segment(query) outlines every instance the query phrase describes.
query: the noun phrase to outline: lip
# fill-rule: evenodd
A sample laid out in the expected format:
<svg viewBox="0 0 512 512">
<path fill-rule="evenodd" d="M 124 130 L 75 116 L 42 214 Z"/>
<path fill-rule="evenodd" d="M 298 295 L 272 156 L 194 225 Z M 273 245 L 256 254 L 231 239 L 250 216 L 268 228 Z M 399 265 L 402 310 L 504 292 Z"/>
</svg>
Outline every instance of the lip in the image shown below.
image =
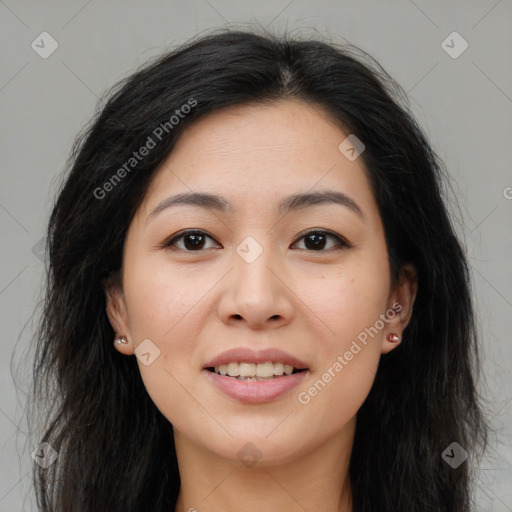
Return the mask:
<svg viewBox="0 0 512 512">
<path fill-rule="evenodd" d="M 241 381 L 234 378 L 217 374 L 206 369 L 201 370 L 210 381 L 222 392 L 232 398 L 241 402 L 255 404 L 270 402 L 281 397 L 300 384 L 303 380 L 310 372 L 306 370 L 296 373 L 277 377 L 271 380 L 255 381 Z"/>
<path fill-rule="evenodd" d="M 240 363 L 243 362 L 252 363 L 279 362 L 290 365 L 298 369 L 303 369 L 308 368 L 307 364 L 291 355 L 279 349 L 268 349 L 257 351 L 244 347 L 239 347 L 223 352 L 204 365 L 204 369 L 234 362 Z"/>
</svg>

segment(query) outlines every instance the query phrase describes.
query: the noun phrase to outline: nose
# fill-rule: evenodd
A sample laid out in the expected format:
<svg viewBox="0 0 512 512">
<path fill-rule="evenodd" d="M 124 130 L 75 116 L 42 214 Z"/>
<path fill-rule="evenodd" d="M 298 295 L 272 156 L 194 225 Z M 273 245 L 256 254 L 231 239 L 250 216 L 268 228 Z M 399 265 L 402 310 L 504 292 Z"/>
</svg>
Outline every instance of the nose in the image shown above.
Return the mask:
<svg viewBox="0 0 512 512">
<path fill-rule="evenodd" d="M 282 327 L 291 321 L 294 313 L 293 300 L 293 293 L 287 285 L 284 277 L 284 273 L 276 263 L 275 258 L 271 259 L 270 251 L 264 251 L 255 261 L 247 262 L 235 252 L 233 256 L 233 268 L 224 284 L 225 288 L 219 306 L 219 313 L 224 323 L 233 325 L 244 324 L 249 328 L 259 330 Z"/>
</svg>

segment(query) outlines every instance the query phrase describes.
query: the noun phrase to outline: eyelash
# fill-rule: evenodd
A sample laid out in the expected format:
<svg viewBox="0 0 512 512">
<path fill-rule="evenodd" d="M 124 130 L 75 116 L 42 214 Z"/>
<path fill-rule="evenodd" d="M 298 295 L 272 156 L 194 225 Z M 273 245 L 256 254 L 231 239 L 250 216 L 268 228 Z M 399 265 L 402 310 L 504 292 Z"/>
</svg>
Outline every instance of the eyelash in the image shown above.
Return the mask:
<svg viewBox="0 0 512 512">
<path fill-rule="evenodd" d="M 324 230 L 310 230 L 299 237 L 294 243 L 293 246 L 299 241 L 311 234 L 323 234 L 336 240 L 336 245 L 328 249 L 322 249 L 317 251 L 305 249 L 309 252 L 329 252 L 333 249 L 345 249 L 350 248 L 353 246 L 342 237 L 332 232 Z M 162 244 L 162 248 L 170 248 L 173 250 L 178 250 L 191 253 L 196 252 L 201 252 L 205 249 L 200 249 L 196 251 L 173 247 L 176 242 L 188 235 L 203 235 L 215 241 L 213 237 L 204 231 L 200 230 L 188 230 L 173 236 Z"/>
</svg>

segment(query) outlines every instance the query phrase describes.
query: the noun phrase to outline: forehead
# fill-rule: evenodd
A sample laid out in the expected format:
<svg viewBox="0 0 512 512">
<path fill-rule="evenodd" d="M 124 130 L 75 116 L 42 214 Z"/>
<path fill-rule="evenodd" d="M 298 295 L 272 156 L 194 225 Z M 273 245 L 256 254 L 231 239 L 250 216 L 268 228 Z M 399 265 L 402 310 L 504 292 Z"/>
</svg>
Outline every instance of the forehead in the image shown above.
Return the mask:
<svg viewBox="0 0 512 512">
<path fill-rule="evenodd" d="M 235 209 L 250 206 L 255 208 L 266 207 L 269 202 L 278 202 L 282 197 L 299 192 L 313 192 L 318 189 L 334 189 L 351 196 L 357 196 L 358 202 L 366 203 L 366 210 L 376 207 L 362 157 L 351 162 L 338 148 L 348 134 L 343 131 L 323 108 L 297 100 L 280 100 L 272 103 L 244 105 L 228 108 L 210 114 L 192 124 L 184 131 L 167 159 L 157 172 L 146 197 L 145 205 L 146 215 L 160 201 L 172 193 L 187 193 L 198 190 L 211 192 L 226 197 Z"/>
</svg>

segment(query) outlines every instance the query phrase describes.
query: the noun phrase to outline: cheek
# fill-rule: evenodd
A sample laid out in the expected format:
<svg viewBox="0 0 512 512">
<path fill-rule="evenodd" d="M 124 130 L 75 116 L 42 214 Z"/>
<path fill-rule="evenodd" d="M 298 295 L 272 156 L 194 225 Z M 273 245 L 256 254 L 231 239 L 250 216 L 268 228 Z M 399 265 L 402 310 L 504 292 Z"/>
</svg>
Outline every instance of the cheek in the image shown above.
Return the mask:
<svg viewBox="0 0 512 512">
<path fill-rule="evenodd" d="M 360 260 L 356 255 L 341 271 L 329 270 L 322 275 L 309 274 L 306 280 L 302 279 L 301 298 L 318 319 L 319 331 L 321 328 L 321 335 L 317 338 L 320 350 L 332 359 L 332 355 L 342 353 L 350 348 L 351 341 L 359 337 L 364 341 L 365 334 L 378 322 L 379 332 L 383 329 L 379 319 L 386 311 L 390 287 L 389 270 L 385 260 L 378 258 Z M 379 336 L 375 335 L 368 338 L 376 340 Z"/>
<path fill-rule="evenodd" d="M 130 322 L 130 327 L 136 340 L 147 338 L 155 339 L 162 343 L 166 340 L 174 338 L 172 333 L 185 318 L 192 309 L 199 306 L 205 292 L 208 288 L 210 279 L 214 283 L 213 276 L 199 276 L 197 272 L 182 272 L 160 262 L 154 264 L 141 258 L 130 266 L 126 265 L 124 288 Z"/>
<path fill-rule="evenodd" d="M 192 397 L 197 395 L 190 377 L 192 371 L 191 364 L 197 349 L 195 341 L 199 339 L 202 326 L 198 319 L 202 299 L 206 290 L 216 282 L 213 276 L 202 276 L 199 280 L 197 272 L 169 272 L 169 266 L 144 264 L 142 259 L 138 261 L 127 261 L 125 269 L 124 292 L 127 305 L 131 335 L 136 345 L 149 338 L 156 347 L 158 355 L 150 365 L 143 364 L 142 359 L 138 360 L 139 369 L 146 389 L 155 405 L 170 422 L 177 426 L 199 405 Z"/>
<path fill-rule="evenodd" d="M 296 400 L 308 419 L 309 429 L 318 436 L 334 435 L 343 425 L 347 425 L 355 416 L 366 398 L 373 384 L 381 353 L 382 330 L 379 321 L 380 315 L 385 313 L 387 293 L 386 285 L 387 281 L 373 276 L 359 276 L 332 282 L 325 288 L 322 300 L 315 303 L 312 297 L 308 302 L 313 310 L 319 311 L 323 322 L 328 328 L 322 328 L 322 335 L 317 336 L 318 364 L 306 386 L 301 387 L 297 392 Z"/>
<path fill-rule="evenodd" d="M 317 348 L 320 355 L 313 382 L 299 390 L 297 402 L 309 409 L 309 414 L 320 431 L 330 425 L 334 430 L 347 422 L 356 414 L 372 387 L 380 357 L 384 323 L 381 318 L 386 312 L 390 284 L 388 267 L 385 260 L 378 257 L 371 261 L 366 260 L 360 262 L 354 259 L 353 264 L 344 266 L 343 274 L 325 276 L 320 287 L 318 276 L 309 277 L 302 298 L 321 320 L 321 335 L 317 336 Z"/>
</svg>

